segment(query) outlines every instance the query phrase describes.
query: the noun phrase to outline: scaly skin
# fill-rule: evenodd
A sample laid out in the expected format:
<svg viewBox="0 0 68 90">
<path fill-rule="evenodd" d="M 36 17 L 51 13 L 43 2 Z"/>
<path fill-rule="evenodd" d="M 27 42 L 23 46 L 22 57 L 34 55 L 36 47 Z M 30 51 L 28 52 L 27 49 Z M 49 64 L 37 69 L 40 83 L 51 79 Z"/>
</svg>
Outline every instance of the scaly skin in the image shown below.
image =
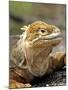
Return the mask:
<svg viewBox="0 0 68 90">
<path fill-rule="evenodd" d="M 47 24 L 41 21 L 37 21 L 27 26 L 24 26 L 24 28 L 20 28 L 24 30 L 24 32 L 21 36 L 20 39 L 15 46 L 16 47 L 13 47 L 11 54 L 11 61 L 13 61 L 15 65 L 16 66 L 12 69 L 10 69 L 10 88 L 18 88 L 27 87 L 31 87 L 30 82 L 34 77 L 34 76 L 39 77 L 43 76 L 44 74 L 48 74 L 53 72 L 53 71 L 58 69 L 64 66 L 66 64 L 64 63 L 66 59 L 65 58 L 65 53 L 63 52 L 56 52 L 55 55 L 51 55 L 52 49 L 61 42 L 62 39 L 60 30 L 56 26 Z"/>
</svg>

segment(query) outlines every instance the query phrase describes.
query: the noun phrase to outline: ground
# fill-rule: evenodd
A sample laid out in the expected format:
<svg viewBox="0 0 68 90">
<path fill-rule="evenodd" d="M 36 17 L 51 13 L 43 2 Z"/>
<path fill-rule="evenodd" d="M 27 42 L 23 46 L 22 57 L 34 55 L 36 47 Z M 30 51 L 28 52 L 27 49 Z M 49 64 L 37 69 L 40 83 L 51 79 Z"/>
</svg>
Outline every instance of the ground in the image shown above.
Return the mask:
<svg viewBox="0 0 68 90">
<path fill-rule="evenodd" d="M 64 66 L 63 68 L 49 75 L 41 77 L 42 78 L 35 78 L 32 82 L 32 86 L 35 87 L 42 87 L 55 86 L 65 86 L 66 84 L 66 68 Z"/>
</svg>

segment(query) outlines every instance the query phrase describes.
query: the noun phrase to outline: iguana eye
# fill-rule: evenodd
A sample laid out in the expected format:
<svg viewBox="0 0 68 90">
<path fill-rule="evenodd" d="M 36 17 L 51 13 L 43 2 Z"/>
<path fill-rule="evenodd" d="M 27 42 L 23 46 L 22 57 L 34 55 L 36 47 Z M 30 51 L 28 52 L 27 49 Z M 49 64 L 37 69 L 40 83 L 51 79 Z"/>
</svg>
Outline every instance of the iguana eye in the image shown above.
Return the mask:
<svg viewBox="0 0 68 90">
<path fill-rule="evenodd" d="M 44 29 L 40 29 L 39 32 L 40 34 L 44 35 L 48 34 L 48 31 Z"/>
<path fill-rule="evenodd" d="M 41 28 L 41 32 L 44 33 L 46 31 L 42 29 Z"/>
</svg>

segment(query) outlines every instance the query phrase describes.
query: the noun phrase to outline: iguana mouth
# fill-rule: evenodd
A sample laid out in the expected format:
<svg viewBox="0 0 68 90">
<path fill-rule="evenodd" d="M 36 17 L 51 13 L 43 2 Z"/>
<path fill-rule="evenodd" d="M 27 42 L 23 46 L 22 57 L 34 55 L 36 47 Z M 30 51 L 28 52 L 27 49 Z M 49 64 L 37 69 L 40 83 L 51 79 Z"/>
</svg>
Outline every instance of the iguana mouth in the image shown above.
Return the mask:
<svg viewBox="0 0 68 90">
<path fill-rule="evenodd" d="M 62 36 L 62 34 L 60 33 L 52 33 L 52 34 L 45 36 L 44 35 L 41 39 L 45 40 L 49 40 L 59 38 L 63 37 Z"/>
<path fill-rule="evenodd" d="M 57 40 L 61 40 L 62 39 L 62 35 L 59 31 L 58 33 L 53 33 L 49 35 L 45 36 L 46 35 L 43 35 L 33 40 L 32 42 L 41 41 L 48 41 Z"/>
</svg>

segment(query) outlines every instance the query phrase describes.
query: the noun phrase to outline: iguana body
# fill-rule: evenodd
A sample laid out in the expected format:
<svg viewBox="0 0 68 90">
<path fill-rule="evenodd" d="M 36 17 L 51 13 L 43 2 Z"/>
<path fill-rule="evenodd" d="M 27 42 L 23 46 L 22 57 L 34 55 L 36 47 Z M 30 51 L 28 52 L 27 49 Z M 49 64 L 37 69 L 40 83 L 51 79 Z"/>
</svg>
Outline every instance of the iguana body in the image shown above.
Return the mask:
<svg viewBox="0 0 68 90">
<path fill-rule="evenodd" d="M 11 55 L 11 61 L 13 61 L 15 65 L 15 67 L 11 70 L 10 68 L 10 88 L 16 88 L 27 87 L 31 87 L 31 85 L 29 84 L 32 79 L 36 76 L 36 77 L 40 77 L 44 75 L 44 74 L 48 74 L 53 72 L 53 71 L 58 69 L 62 67 L 63 65 L 64 67 L 65 53 L 63 52 L 57 52 L 53 55 L 51 55 L 52 49 L 61 42 L 62 39 L 60 30 L 56 26 L 47 24 L 41 21 L 37 21 L 29 25 L 24 27 L 25 28 L 21 28 L 25 30 L 23 34 L 21 35 L 20 39 L 12 50 Z"/>
</svg>

